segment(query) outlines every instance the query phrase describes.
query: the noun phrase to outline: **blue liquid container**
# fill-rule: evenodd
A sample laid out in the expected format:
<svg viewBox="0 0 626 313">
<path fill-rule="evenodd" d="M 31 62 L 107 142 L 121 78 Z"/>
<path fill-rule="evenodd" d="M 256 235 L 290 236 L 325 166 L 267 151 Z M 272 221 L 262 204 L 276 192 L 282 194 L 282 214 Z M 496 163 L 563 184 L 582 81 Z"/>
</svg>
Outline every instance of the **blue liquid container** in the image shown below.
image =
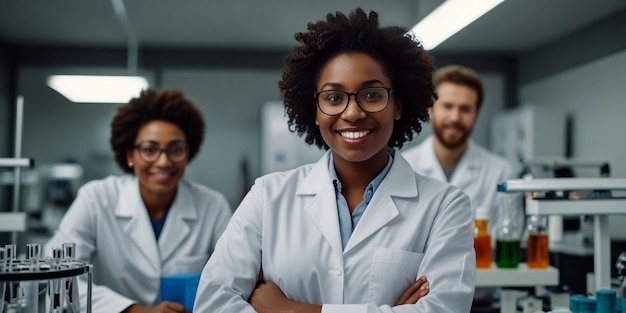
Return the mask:
<svg viewBox="0 0 626 313">
<path fill-rule="evenodd" d="M 585 297 L 580 299 L 580 308 L 579 312 L 582 313 L 595 313 L 597 312 L 596 305 L 596 299 L 588 298 Z"/>
<path fill-rule="evenodd" d="M 585 296 L 580 294 L 575 294 L 577 295 L 573 295 L 570 297 L 569 308 L 572 313 L 580 313 L 581 311 L 580 305 L 581 301 L 581 299 L 586 298 Z"/>
<path fill-rule="evenodd" d="M 596 290 L 596 298 L 597 302 L 596 303 L 597 313 L 616 313 L 616 290 Z"/>
</svg>

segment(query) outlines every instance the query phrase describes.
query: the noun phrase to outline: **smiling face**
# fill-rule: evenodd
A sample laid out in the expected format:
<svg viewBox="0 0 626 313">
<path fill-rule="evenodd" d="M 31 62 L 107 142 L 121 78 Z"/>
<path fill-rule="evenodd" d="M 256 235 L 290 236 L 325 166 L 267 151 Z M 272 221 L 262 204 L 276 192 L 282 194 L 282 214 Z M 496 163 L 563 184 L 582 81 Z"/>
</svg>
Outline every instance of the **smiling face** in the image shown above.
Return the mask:
<svg viewBox="0 0 626 313">
<path fill-rule="evenodd" d="M 388 142 L 393 131 L 394 121 L 400 119 L 401 110 L 393 95 L 391 95 L 387 106 L 384 110 L 374 113 L 367 113 L 359 107 L 354 96 L 350 96 L 348 105 L 344 112 L 333 117 L 326 115 L 317 108 L 316 123 L 319 127 L 322 137 L 332 151 L 335 163 L 342 162 L 356 163 L 361 162 L 371 165 L 384 165 L 387 159 Z M 359 52 L 341 53 L 331 59 L 322 67 L 317 85 L 317 91 L 332 90 L 339 90 L 351 93 L 370 87 L 393 87 L 390 80 L 384 72 L 383 67 L 373 58 L 367 54 Z"/>
<path fill-rule="evenodd" d="M 187 162 L 187 159 L 177 162 L 172 162 L 165 152 L 161 152 L 157 160 L 153 162 L 146 162 L 141 157 L 138 149 L 134 149 L 127 152 L 127 160 L 132 166 L 139 181 L 141 195 L 144 199 L 158 197 L 172 197 L 175 195 L 178 182 L 183 176 Z M 151 143 L 153 148 L 160 149 L 164 149 L 186 141 L 185 133 L 176 125 L 172 123 L 160 120 L 154 120 L 144 125 L 140 128 L 135 140 L 135 145 L 142 143 Z"/>
<path fill-rule="evenodd" d="M 447 82 L 443 82 L 437 86 L 438 98 L 429 111 L 433 127 L 433 131 L 437 139 L 446 147 L 452 149 L 458 148 L 465 145 L 479 116 L 478 106 L 477 108 L 478 95 L 476 91 L 468 86 Z"/>
</svg>

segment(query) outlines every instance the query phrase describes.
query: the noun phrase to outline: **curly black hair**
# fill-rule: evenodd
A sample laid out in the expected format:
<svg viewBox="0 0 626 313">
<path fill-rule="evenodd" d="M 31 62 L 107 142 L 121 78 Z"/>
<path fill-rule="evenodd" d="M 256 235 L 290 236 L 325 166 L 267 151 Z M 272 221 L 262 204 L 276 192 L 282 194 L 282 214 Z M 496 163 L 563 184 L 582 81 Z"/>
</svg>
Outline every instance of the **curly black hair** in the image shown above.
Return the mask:
<svg viewBox="0 0 626 313">
<path fill-rule="evenodd" d="M 110 143 L 118 166 L 126 173 L 133 173 L 133 169 L 127 165 L 126 151 L 134 149 L 135 140 L 140 128 L 151 121 L 162 120 L 176 124 L 184 132 L 189 148 L 188 162 L 192 160 L 197 154 L 203 141 L 205 125 L 201 113 L 191 101 L 185 98 L 181 90 L 166 90 L 159 92 L 153 89 L 148 89 L 141 92 L 138 98 L 131 99 L 129 103 L 119 107 L 116 114 L 111 123 L 111 132 Z"/>
<path fill-rule="evenodd" d="M 436 92 L 432 80 L 432 76 L 435 69 L 433 57 L 426 53 L 420 42 L 403 27 L 396 26 L 380 27 L 378 19 L 378 14 L 372 10 L 368 15 L 361 8 L 357 8 L 347 16 L 340 12 L 326 15 L 326 21 L 311 22 L 307 24 L 308 32 L 295 34 L 295 38 L 300 44 L 292 48 L 285 58 L 282 76 L 279 86 L 288 121 L 289 129 L 301 136 L 306 133 L 305 143 L 314 144 L 320 148 L 329 149 L 322 137 L 319 127 L 315 124 L 316 104 L 314 96 L 321 69 L 332 57 L 345 52 L 364 52 L 378 60 L 391 81 L 395 96 L 402 108 L 401 120 L 395 121 L 392 135 L 388 143 L 390 147 L 401 148 L 405 142 L 413 139 L 413 133 L 419 134 L 422 129 L 421 123 L 429 120 L 428 109 L 436 98 Z"/>
</svg>

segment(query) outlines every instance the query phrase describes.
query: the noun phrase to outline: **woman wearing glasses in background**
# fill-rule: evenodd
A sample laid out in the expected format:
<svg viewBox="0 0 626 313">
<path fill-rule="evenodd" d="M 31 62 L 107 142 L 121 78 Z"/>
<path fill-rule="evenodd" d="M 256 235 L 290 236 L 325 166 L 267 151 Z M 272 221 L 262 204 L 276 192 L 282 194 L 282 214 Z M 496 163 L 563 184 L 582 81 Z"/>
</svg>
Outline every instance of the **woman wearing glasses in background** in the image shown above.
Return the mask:
<svg viewBox="0 0 626 313">
<path fill-rule="evenodd" d="M 469 312 L 475 286 L 475 263 L 469 198 L 456 187 L 416 174 L 396 150 L 421 130 L 421 121 L 426 121 L 435 96 L 432 75 L 434 69 L 433 60 L 402 27 L 379 27 L 378 14 L 357 9 L 348 16 L 341 13 L 329 14 L 326 20 L 308 24 L 308 32 L 296 34 L 296 38 L 301 44 L 288 52 L 279 86 L 291 127 L 305 136 L 305 142 L 330 150 L 316 163 L 303 166 L 290 171 L 274 173 L 259 178 L 239 206 L 203 271 L 194 306 L 194 313 L 242 312 L 325 312 Z M 428 283 L 423 284 L 423 276 L 428 277 Z"/>
<path fill-rule="evenodd" d="M 206 187 L 183 179 L 186 166 L 197 154 L 204 137 L 204 123 L 200 112 L 180 91 L 168 90 L 161 92 L 146 90 L 127 104 L 120 107 L 111 124 L 111 144 L 117 163 L 126 175 L 109 177 L 87 183 L 81 188 L 54 235 L 46 245 L 46 254 L 51 253 L 53 247 L 74 241 L 78 260 L 94 265 L 93 298 L 92 312 L 187 312 L 181 304 L 160 301 L 160 277 L 174 274 L 199 273 L 211 254 L 231 215 L 230 207 L 222 194 Z M 81 308 L 85 309 L 86 285 L 80 281 Z"/>
</svg>

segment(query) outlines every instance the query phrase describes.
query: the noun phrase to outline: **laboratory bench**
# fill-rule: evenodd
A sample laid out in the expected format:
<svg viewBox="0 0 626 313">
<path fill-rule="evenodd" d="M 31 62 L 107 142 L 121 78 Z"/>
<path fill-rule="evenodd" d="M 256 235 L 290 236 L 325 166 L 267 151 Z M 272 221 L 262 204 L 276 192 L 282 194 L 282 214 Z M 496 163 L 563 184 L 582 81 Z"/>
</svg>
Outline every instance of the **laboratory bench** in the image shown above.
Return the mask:
<svg viewBox="0 0 626 313">
<path fill-rule="evenodd" d="M 559 270 L 552 266 L 545 269 L 534 269 L 528 268 L 526 263 L 519 263 L 518 268 L 498 268 L 495 263 L 494 263 L 490 269 L 477 269 L 476 274 L 476 287 L 524 287 L 547 286 L 555 286 L 559 284 Z"/>
</svg>

